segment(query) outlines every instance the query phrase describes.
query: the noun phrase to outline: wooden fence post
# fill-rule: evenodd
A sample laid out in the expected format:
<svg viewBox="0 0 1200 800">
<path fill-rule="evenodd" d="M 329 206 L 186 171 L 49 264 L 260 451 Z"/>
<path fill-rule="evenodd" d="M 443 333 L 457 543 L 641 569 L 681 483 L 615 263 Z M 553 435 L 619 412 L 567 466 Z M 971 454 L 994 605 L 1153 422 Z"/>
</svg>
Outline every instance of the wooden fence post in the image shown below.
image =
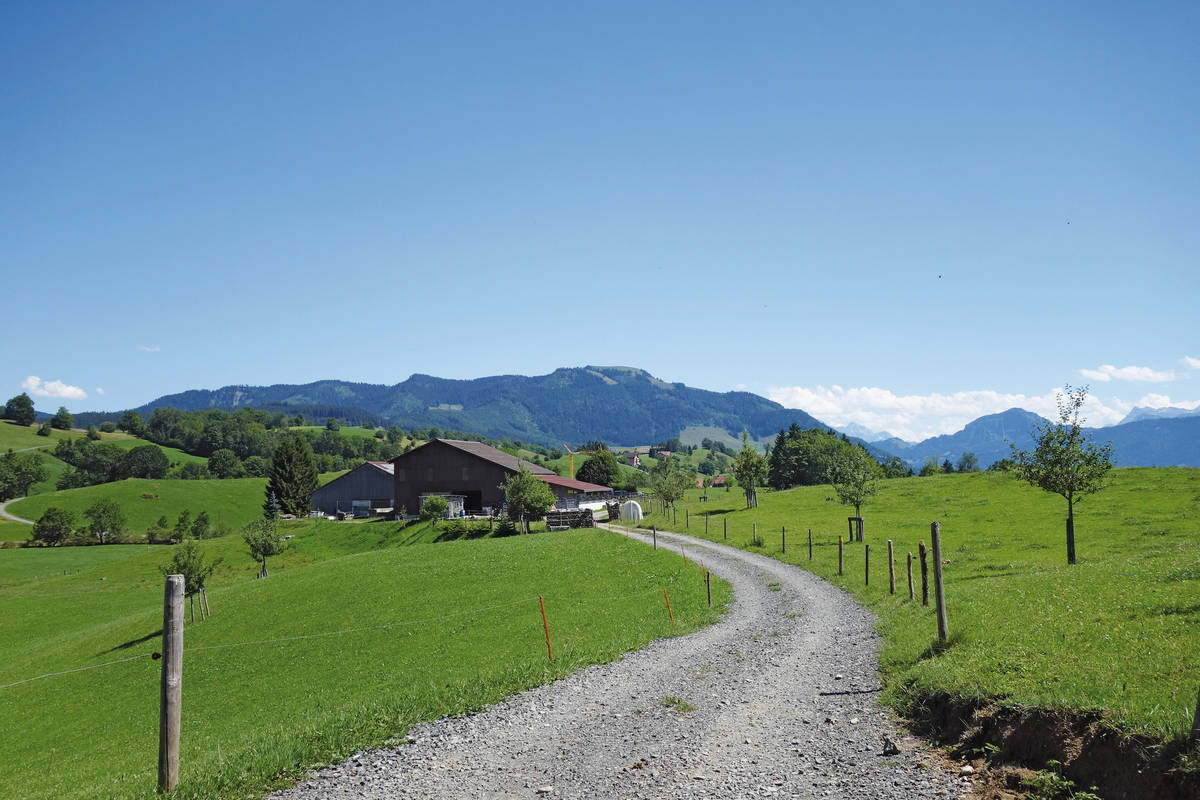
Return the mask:
<svg viewBox="0 0 1200 800">
<path fill-rule="evenodd" d="M 175 574 L 166 576 L 164 595 L 162 655 L 162 667 L 160 689 L 160 715 L 158 777 L 158 793 L 172 792 L 177 788 L 179 779 L 179 753 L 181 718 L 182 663 L 184 622 L 184 575 Z"/>
<path fill-rule="evenodd" d="M 948 637 L 948 621 L 945 598 L 943 577 L 940 532 L 940 523 L 934 521 L 931 525 L 931 532 L 934 567 L 935 597 L 937 614 L 939 640 L 945 642 Z"/>
<path fill-rule="evenodd" d="M 727 541 L 727 518 L 723 518 L 723 539 Z"/>
<path fill-rule="evenodd" d="M 869 586 L 869 544 L 864 545 L 864 568 L 865 584 L 863 585 Z"/>
<path fill-rule="evenodd" d="M 705 516 L 705 535 L 707 536 L 709 532 L 709 512 L 706 511 Z"/>
<path fill-rule="evenodd" d="M 690 529 L 690 510 L 685 509 L 685 530 Z"/>
<path fill-rule="evenodd" d="M 911 551 L 907 555 L 907 576 L 909 600 L 914 600 L 914 591 L 913 572 L 912 567 L 913 557 Z"/>
<path fill-rule="evenodd" d="M 813 560 L 813 541 L 811 527 L 808 530 L 808 549 L 809 561 Z"/>
<path fill-rule="evenodd" d="M 919 542 L 919 556 L 921 575 L 922 605 L 927 607 L 929 603 L 928 576 L 928 566 L 927 549 L 924 542 Z"/>
<path fill-rule="evenodd" d="M 782 553 L 786 553 L 786 526 L 781 526 L 781 534 L 782 538 L 781 551 Z"/>
<path fill-rule="evenodd" d="M 893 540 L 890 539 L 886 541 L 888 546 L 889 578 L 889 593 L 895 595 L 895 576 L 894 553 Z"/>
<path fill-rule="evenodd" d="M 652 537 L 653 549 L 657 550 L 657 545 L 656 526 L 652 526 Z"/>
<path fill-rule="evenodd" d="M 843 554 L 843 537 L 839 536 L 838 551 L 838 574 L 839 576 L 843 574 L 844 559 Z"/>
<path fill-rule="evenodd" d="M 705 572 L 705 578 L 707 597 L 708 607 L 712 607 L 711 592 L 711 574 L 707 569 Z"/>
<path fill-rule="evenodd" d="M 1193 742 L 1200 742 L 1200 693 L 1198 693 L 1197 705 L 1190 734 L 1190 740 Z"/>
<path fill-rule="evenodd" d="M 545 635 L 548 652 L 548 660 L 552 662 L 553 658 L 550 635 L 549 633 L 547 616 L 545 610 L 543 597 L 539 595 L 539 603 L 543 619 Z"/>
</svg>

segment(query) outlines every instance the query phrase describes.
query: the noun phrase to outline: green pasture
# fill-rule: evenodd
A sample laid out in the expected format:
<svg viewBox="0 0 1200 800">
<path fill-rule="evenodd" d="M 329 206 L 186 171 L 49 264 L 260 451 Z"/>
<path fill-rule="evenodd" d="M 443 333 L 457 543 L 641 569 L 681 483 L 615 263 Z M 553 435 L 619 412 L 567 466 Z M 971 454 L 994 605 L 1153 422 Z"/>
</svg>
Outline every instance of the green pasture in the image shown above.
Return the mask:
<svg viewBox="0 0 1200 800">
<path fill-rule="evenodd" d="M 845 543 L 843 576 L 837 574 L 838 536 L 848 537 L 848 518 L 854 509 L 839 504 L 829 485 L 774 492 L 759 490 L 759 508 L 747 511 L 742 490 L 710 490 L 707 503 L 693 490 L 672 519 L 655 512 L 642 523 L 703 536 L 720 541 L 727 525 L 729 543 L 805 567 L 849 591 L 879 615 L 886 699 L 905 711 L 934 694 L 995 700 L 1048 709 L 1101 710 L 1120 729 L 1166 739 L 1182 736 L 1191 725 L 1200 678 L 1200 469 L 1115 469 L 1110 487 L 1076 506 L 1077 566 L 1065 564 L 1065 501 L 997 472 L 882 481 L 877 495 L 863 509 L 871 582 L 867 587 L 864 543 Z M 917 556 L 919 541 L 930 545 L 930 522 L 940 521 L 951 640 L 947 648 L 937 648 L 935 610 L 920 605 L 920 571 L 916 563 L 917 602 L 908 601 L 907 553 Z M 897 594 L 889 594 L 887 540 L 894 541 Z M 808 561 L 808 529 L 814 536 L 813 559 Z M 787 526 L 787 553 L 781 552 L 783 527 Z M 760 545 L 750 543 L 757 520 Z"/>
<path fill-rule="evenodd" d="M 206 541 L 201 546 L 226 560 L 210 582 L 211 618 L 186 625 L 180 797 L 257 797 L 317 765 L 402 736 L 415 722 L 473 711 L 519 690 L 560 678 L 580 666 L 611 660 L 658 637 L 684 633 L 717 618 L 706 605 L 701 571 L 665 550 L 657 551 L 599 529 L 397 547 L 415 533 L 392 523 L 337 524 L 306 521 L 289 524 L 291 548 L 272 562 L 270 578 L 254 580 L 255 567 L 238 536 Z M 0 713 L 6 724 L 0 730 L 0 782 L 9 798 L 155 797 L 160 663 L 149 656 L 161 646 L 162 577 L 157 568 L 169 558 L 171 547 L 129 546 L 0 550 Z M 555 658 L 549 663 L 537 596 L 544 596 Z M 721 608 L 731 599 L 727 584 L 714 582 L 714 607 Z M 670 592 L 677 623 L 672 631 L 661 599 L 664 586 Z"/>
<path fill-rule="evenodd" d="M 20 426 L 9 420 L 0 420 L 0 452 L 4 452 L 9 449 L 20 450 L 31 448 L 53 448 L 57 440 L 63 438 L 76 438 L 83 435 L 83 431 L 71 431 L 51 430 L 50 436 L 46 437 L 37 435 L 40 424 L 29 426 Z"/>
<path fill-rule="evenodd" d="M 214 524 L 222 519 L 235 528 L 261 514 L 266 482 L 263 477 L 221 480 L 126 479 L 122 481 L 38 495 L 12 502 L 7 508 L 12 514 L 35 522 L 48 507 L 55 506 L 72 512 L 80 522 L 85 510 L 100 499 L 111 499 L 119 505 L 125 517 L 128 531 L 142 533 L 162 515 L 172 522 L 185 508 L 194 515 L 206 510 Z"/>
</svg>

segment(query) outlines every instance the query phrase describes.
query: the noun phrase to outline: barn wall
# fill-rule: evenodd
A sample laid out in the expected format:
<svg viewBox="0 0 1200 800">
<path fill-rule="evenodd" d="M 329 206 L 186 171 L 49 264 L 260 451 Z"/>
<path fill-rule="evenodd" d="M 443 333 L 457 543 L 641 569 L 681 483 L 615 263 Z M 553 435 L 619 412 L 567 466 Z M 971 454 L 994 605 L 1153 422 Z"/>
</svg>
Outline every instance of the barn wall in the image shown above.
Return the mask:
<svg viewBox="0 0 1200 800">
<path fill-rule="evenodd" d="M 313 495 L 312 508 L 331 514 L 338 510 L 340 500 L 340 510 L 347 511 L 351 510 L 351 500 L 387 500 L 384 507 L 392 505 L 394 486 L 392 477 L 376 467 L 365 464 L 318 489 Z"/>
<path fill-rule="evenodd" d="M 479 507 L 470 499 L 467 503 L 470 511 L 485 506 L 497 507 L 504 502 L 504 493 L 499 487 L 512 473 L 498 465 L 448 445 L 435 441 L 394 459 L 394 495 L 398 510 L 401 505 L 411 514 L 418 513 L 421 494 L 444 493 L 472 497 L 477 493 L 480 499 Z"/>
</svg>

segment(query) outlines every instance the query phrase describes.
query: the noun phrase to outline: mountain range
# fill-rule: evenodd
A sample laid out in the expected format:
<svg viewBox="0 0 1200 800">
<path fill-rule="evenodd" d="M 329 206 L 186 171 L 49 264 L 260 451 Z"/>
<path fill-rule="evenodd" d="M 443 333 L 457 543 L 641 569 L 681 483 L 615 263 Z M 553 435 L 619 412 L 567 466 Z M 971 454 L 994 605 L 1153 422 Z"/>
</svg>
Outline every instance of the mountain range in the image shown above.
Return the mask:
<svg viewBox="0 0 1200 800">
<path fill-rule="evenodd" d="M 156 408 L 169 406 L 190 411 L 210 409 L 232 410 L 247 406 L 304 414 L 316 421 L 335 416 L 348 422 L 463 431 L 556 447 L 598 439 L 616 445 L 658 443 L 676 436 L 693 445 L 706 436 L 732 445 L 744 428 L 755 441 L 767 441 L 794 422 L 802 428 L 831 427 L 800 409 L 790 409 L 750 392 L 719 393 L 663 381 L 638 368 L 591 366 L 559 369 L 542 376 L 504 375 L 457 381 L 417 373 L 394 386 L 326 380 L 301 385 L 229 386 L 214 390 L 194 390 L 163 396 L 134 410 L 147 417 Z M 877 459 L 894 455 L 917 468 L 928 458 L 956 461 L 965 452 L 974 452 L 982 468 L 1010 455 L 1010 442 L 1020 448 L 1030 448 L 1034 426 L 1044 420 L 1031 412 L 1016 408 L 974 420 L 956 433 L 912 443 L 894 437 L 879 438 L 867 429 L 849 428 Z M 1098 443 L 1113 441 L 1116 460 L 1120 466 L 1200 466 L 1200 412 L 1185 412 L 1173 417 L 1143 409 L 1116 426 L 1089 430 Z M 77 425 L 116 418 L 114 413 L 86 412 L 75 415 Z"/>
</svg>

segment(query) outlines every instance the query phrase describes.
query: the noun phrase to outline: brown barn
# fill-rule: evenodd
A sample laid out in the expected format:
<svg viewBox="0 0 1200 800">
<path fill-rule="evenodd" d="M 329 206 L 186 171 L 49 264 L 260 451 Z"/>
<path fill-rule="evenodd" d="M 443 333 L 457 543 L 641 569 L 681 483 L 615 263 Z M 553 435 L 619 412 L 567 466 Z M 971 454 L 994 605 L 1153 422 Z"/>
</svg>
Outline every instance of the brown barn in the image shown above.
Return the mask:
<svg viewBox="0 0 1200 800">
<path fill-rule="evenodd" d="M 535 475 L 556 476 L 552 471 L 479 442 L 444 439 L 435 439 L 392 459 L 395 503 L 397 509 L 403 507 L 412 515 L 419 510 L 422 496 L 432 494 L 455 495 L 463 497 L 463 506 L 468 512 L 500 507 L 505 500 L 500 484 L 523 467 Z"/>
</svg>

